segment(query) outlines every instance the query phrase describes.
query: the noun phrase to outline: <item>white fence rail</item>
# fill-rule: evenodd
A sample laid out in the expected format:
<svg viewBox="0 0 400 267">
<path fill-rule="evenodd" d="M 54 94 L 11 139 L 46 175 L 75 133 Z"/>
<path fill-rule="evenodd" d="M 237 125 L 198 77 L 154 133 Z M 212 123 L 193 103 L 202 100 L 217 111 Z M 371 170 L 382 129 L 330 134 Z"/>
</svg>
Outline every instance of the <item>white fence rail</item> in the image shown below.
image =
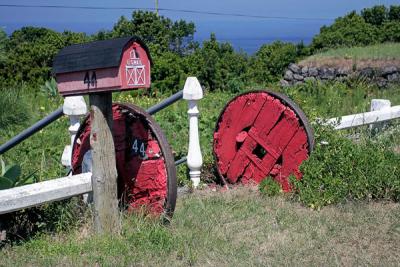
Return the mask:
<svg viewBox="0 0 400 267">
<path fill-rule="evenodd" d="M 52 180 L 41 182 L 14 188 L 2 190 L 0 192 L 0 214 L 3 214 L 35 206 L 49 202 L 65 199 L 70 197 L 87 193 L 92 191 L 91 177 L 91 173 L 78 174 L 80 175 L 69 176 Z"/>
<path fill-rule="evenodd" d="M 334 125 L 334 128 L 338 130 L 342 129 L 346 129 L 354 127 L 382 122 L 394 119 L 400 118 L 400 105 L 391 107 L 390 105 L 390 101 L 382 99 L 373 99 L 371 103 L 371 110 L 373 111 L 344 116 L 342 117 L 332 118 L 327 121 L 327 125 L 328 124 Z"/>
</svg>

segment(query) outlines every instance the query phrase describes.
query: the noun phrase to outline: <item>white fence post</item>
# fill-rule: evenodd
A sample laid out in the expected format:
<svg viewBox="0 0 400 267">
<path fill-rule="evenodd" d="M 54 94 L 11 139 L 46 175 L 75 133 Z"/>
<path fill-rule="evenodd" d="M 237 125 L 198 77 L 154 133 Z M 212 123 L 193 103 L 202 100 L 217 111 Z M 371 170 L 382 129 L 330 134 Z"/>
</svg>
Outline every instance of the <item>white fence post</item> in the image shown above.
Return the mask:
<svg viewBox="0 0 400 267">
<path fill-rule="evenodd" d="M 87 111 L 87 107 L 83 96 L 71 96 L 69 97 L 65 97 L 64 102 L 63 109 L 63 113 L 69 117 L 70 121 L 70 127 L 68 128 L 71 138 L 70 145 L 66 145 L 63 152 L 61 160 L 62 164 L 70 169 L 71 165 L 72 149 L 74 140 L 77 132 L 80 126 L 80 118 L 85 115 L 86 115 Z"/>
<path fill-rule="evenodd" d="M 188 101 L 189 127 L 189 145 L 187 159 L 187 164 L 190 171 L 189 172 L 190 178 L 195 188 L 200 184 L 201 167 L 203 163 L 200 145 L 198 129 L 198 121 L 199 111 L 197 105 L 197 101 L 203 98 L 203 91 L 199 82 L 196 77 L 188 77 L 185 83 L 183 91 L 183 99 Z"/>
<path fill-rule="evenodd" d="M 372 99 L 371 102 L 370 111 L 377 111 L 387 109 L 391 107 L 391 103 L 390 100 L 382 99 Z M 378 123 L 370 125 L 370 129 L 372 133 L 376 133 L 384 127 L 385 123 L 383 121 L 382 123 Z"/>
</svg>

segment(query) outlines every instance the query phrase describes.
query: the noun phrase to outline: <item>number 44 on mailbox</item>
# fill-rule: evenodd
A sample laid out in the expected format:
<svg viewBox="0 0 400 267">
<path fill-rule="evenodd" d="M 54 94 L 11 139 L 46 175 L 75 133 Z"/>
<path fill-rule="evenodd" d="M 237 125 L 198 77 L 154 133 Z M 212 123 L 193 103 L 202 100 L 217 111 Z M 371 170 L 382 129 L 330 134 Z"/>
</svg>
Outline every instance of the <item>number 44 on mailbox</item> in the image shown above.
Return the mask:
<svg viewBox="0 0 400 267">
<path fill-rule="evenodd" d="M 141 40 L 135 37 L 128 37 L 68 46 L 61 50 L 54 60 L 53 67 L 53 71 L 56 75 L 59 92 L 64 96 L 88 94 L 93 92 L 128 90 L 150 87 L 150 69 L 151 61 L 148 49 Z"/>
</svg>

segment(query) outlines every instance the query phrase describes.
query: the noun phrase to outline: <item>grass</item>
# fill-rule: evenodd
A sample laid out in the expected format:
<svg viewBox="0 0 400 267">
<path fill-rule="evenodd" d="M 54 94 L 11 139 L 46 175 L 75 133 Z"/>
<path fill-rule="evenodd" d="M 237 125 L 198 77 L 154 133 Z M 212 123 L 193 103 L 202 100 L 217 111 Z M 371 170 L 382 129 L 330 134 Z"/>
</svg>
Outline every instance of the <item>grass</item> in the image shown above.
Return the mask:
<svg viewBox="0 0 400 267">
<path fill-rule="evenodd" d="M 16 246 L 9 247 L 0 251 L 1 266 L 95 266 L 248 266 L 283 265 L 306 266 L 367 265 L 395 266 L 400 264 L 398 256 L 400 252 L 400 204 L 388 202 L 351 203 L 325 208 L 318 212 L 305 208 L 282 197 L 267 198 L 261 197 L 256 189 L 239 188 L 232 191 L 222 193 L 218 192 L 202 191 L 179 199 L 175 216 L 170 226 L 163 226 L 153 220 L 135 216 L 129 216 L 124 219 L 124 230 L 121 236 L 109 236 L 95 237 L 90 234 L 90 226 L 86 225 L 82 227 L 61 235 L 43 235 Z"/>
<path fill-rule="evenodd" d="M 22 176 L 33 174 L 35 180 L 40 181 L 55 177 L 60 177 L 66 175 L 66 170 L 60 163 L 61 155 L 65 145 L 69 143 L 68 122 L 68 117 L 63 117 L 48 126 L 10 150 L 3 155 L 4 160 L 9 164 L 13 163 L 21 165 L 23 172 Z M 16 95 L 19 100 L 15 103 L 11 101 L 3 104 L 1 116 L 7 117 L 7 127 L 0 127 L 0 143 L 3 144 L 17 134 L 56 109 L 63 104 L 61 97 L 54 98 L 50 98 L 45 95 L 30 88 L 22 86 L 22 88 L 12 88 L 0 89 L 0 98 L 7 100 L 9 94 Z M 14 116 L 9 114 L 15 114 Z"/>
<path fill-rule="evenodd" d="M 303 60 L 299 64 L 304 65 L 323 66 L 321 65 L 345 67 L 346 66 L 352 67 L 354 65 L 360 68 L 369 66 L 374 67 L 381 67 L 387 65 L 393 65 L 398 66 L 400 61 L 400 43 L 383 43 L 385 44 L 380 44 L 363 47 L 356 47 L 332 49 L 315 54 Z"/>
<path fill-rule="evenodd" d="M 67 230 L 63 224 L 61 230 L 32 236 L 23 242 L 4 248 L 0 252 L 0 266 L 51 266 L 55 265 L 80 266 L 92 265 L 183 266 L 192 265 L 196 266 L 307 265 L 399 265 L 400 241 L 400 204 L 391 202 L 354 202 L 326 207 L 319 211 L 313 211 L 283 197 L 264 198 L 254 189 L 239 189 L 223 193 L 202 191 L 179 199 L 172 224 L 166 227 L 153 220 L 135 216 L 126 216 L 122 236 L 98 237 L 92 235 L 90 221 Z M 288 95 L 303 108 L 310 120 L 320 117 L 335 117 L 368 110 L 370 98 L 389 98 L 394 106 L 400 104 L 400 87 L 396 86 L 382 91 L 368 83 L 342 83 L 306 84 L 286 89 L 272 88 Z M 67 118 L 63 118 L 3 155 L 6 161 L 21 164 L 25 174 L 37 169 L 37 180 L 60 176 L 66 172 L 59 162 L 63 148 L 69 141 Z M 200 103 L 200 135 L 205 165 L 203 173 L 212 177 L 213 160 L 211 143 L 215 123 L 223 107 L 235 94 L 224 92 L 208 92 Z M 165 132 L 177 158 L 186 154 L 188 124 L 187 103 L 180 101 L 154 116 Z M 54 110 L 62 103 L 60 97 L 49 101 L 49 97 L 33 91 L 24 95 L 31 117 L 24 123 L 19 123 L 5 129 L 0 129 L 0 143 L 4 142 L 27 126 Z M 113 95 L 115 101 L 130 102 L 146 108 L 162 100 L 166 95 L 149 97 L 139 92 L 126 92 Z M 384 137 L 391 144 L 400 144 L 398 131 L 392 133 L 387 130 Z M 182 185 L 188 181 L 185 165 L 179 168 L 179 180 Z"/>
<path fill-rule="evenodd" d="M 309 58 L 319 59 L 328 57 L 339 58 L 343 58 L 370 59 L 374 59 L 376 60 L 381 59 L 385 60 L 386 59 L 400 59 L 400 43 L 386 43 L 382 44 L 371 45 L 364 47 L 355 47 L 332 49 L 328 50 L 324 52 L 318 53 Z"/>
</svg>

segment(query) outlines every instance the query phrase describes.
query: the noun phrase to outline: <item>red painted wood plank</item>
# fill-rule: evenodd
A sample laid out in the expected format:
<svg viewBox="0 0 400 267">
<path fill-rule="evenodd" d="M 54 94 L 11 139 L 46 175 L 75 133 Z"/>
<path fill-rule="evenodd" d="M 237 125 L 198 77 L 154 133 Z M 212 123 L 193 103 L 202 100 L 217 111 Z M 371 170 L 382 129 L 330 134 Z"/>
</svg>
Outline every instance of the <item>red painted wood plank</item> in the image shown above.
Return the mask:
<svg viewBox="0 0 400 267">
<path fill-rule="evenodd" d="M 218 155 L 218 160 L 217 164 L 221 173 L 225 174 L 228 170 L 230 164 L 238 150 L 237 147 L 236 137 L 244 129 L 252 125 L 267 97 L 267 95 L 261 95 L 253 93 L 255 94 L 247 94 L 236 99 L 230 103 L 227 106 L 220 121 L 218 131 L 214 133 L 214 149 Z"/>
<path fill-rule="evenodd" d="M 289 181 L 289 177 L 291 174 L 295 175 L 297 179 L 301 179 L 302 175 L 299 169 L 302 162 L 308 158 L 308 147 L 307 136 L 303 127 L 300 127 L 296 134 L 292 139 L 283 153 L 283 159 L 282 166 L 281 170 L 277 176 L 277 179 L 282 185 L 283 190 L 287 192 L 291 190 L 291 186 Z"/>
<path fill-rule="evenodd" d="M 291 139 L 296 132 L 299 126 L 298 120 L 295 115 L 294 112 L 289 109 L 286 109 L 282 118 L 277 124 L 270 132 L 264 141 L 267 145 L 272 147 L 276 152 L 281 155 Z M 275 164 L 276 160 L 273 156 L 267 153 L 263 160 L 262 164 L 268 171 L 271 171 Z"/>
</svg>

